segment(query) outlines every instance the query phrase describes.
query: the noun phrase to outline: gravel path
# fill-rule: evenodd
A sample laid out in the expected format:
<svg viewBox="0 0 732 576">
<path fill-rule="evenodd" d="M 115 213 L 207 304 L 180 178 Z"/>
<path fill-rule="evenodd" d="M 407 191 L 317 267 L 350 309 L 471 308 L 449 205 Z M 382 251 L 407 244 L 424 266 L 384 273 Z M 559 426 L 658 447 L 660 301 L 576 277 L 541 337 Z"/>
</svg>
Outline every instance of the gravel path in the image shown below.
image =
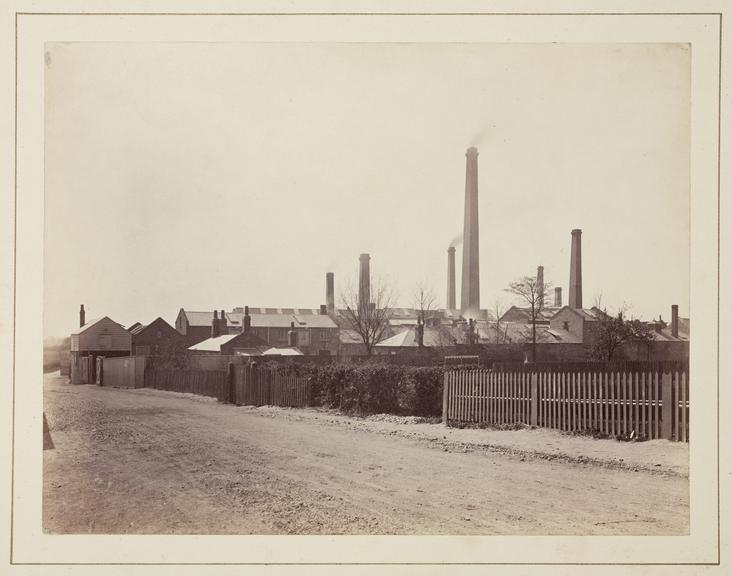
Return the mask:
<svg viewBox="0 0 732 576">
<path fill-rule="evenodd" d="M 359 420 L 322 411 L 235 407 L 201 397 L 150 390 L 126 390 L 70 385 L 56 373 L 45 375 L 44 408 L 54 448 L 44 451 L 44 530 L 55 533 L 398 534 L 688 534 L 688 446 L 663 442 L 631 444 L 572 437 L 544 430 L 499 431 L 446 429 L 441 425 L 383 416 Z"/>
</svg>

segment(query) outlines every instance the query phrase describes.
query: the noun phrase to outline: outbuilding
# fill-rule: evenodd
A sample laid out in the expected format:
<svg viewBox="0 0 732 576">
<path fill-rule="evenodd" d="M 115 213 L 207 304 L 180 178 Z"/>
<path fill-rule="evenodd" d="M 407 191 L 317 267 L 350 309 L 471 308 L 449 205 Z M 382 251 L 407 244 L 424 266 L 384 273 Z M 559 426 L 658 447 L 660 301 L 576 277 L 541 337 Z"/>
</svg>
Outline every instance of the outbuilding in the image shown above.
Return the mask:
<svg viewBox="0 0 732 576">
<path fill-rule="evenodd" d="M 71 358 L 71 380 L 73 384 L 92 383 L 96 381 L 97 373 L 96 359 L 100 357 L 107 357 L 130 356 L 132 347 L 132 338 L 129 332 L 120 324 L 106 316 L 86 322 L 75 332 L 71 334 L 70 340 Z"/>
</svg>

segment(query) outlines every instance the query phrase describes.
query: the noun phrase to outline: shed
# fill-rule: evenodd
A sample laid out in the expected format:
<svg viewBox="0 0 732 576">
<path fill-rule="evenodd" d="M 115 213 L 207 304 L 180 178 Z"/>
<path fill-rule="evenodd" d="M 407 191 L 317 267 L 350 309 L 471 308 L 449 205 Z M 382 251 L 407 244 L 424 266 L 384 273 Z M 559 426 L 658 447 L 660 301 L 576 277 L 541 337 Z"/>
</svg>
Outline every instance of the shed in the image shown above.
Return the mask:
<svg viewBox="0 0 732 576">
<path fill-rule="evenodd" d="M 105 316 L 101 318 L 92 320 L 86 323 L 70 336 L 71 360 L 71 377 L 72 383 L 90 383 L 96 381 L 96 358 L 101 357 L 108 357 L 129 356 L 131 352 L 132 340 L 131 334 L 120 324 Z"/>
</svg>

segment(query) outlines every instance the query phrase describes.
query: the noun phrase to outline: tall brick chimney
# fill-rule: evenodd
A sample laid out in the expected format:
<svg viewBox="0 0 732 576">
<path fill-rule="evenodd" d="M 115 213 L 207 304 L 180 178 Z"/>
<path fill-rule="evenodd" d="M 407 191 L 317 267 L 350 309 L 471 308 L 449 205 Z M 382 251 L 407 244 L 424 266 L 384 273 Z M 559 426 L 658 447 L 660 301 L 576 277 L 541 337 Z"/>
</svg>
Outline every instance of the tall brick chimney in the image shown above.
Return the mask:
<svg viewBox="0 0 732 576">
<path fill-rule="evenodd" d="M 555 287 L 554 294 L 555 292 L 554 302 L 554 306 L 557 307 L 562 307 L 562 288 L 560 287 Z"/>
<path fill-rule="evenodd" d="M 679 322 L 678 313 L 678 305 L 672 305 L 671 320 L 671 332 L 673 337 L 678 337 Z"/>
<path fill-rule="evenodd" d="M 478 189 L 478 150 L 474 147 L 469 147 L 466 153 L 465 209 L 464 214 L 463 249 L 461 293 L 461 308 L 462 312 L 471 311 L 478 311 L 480 307 L 479 238 Z"/>
<path fill-rule="evenodd" d="M 537 269 L 536 286 L 538 301 L 538 306 L 540 310 L 544 308 L 544 267 L 539 265 Z"/>
<path fill-rule="evenodd" d="M 359 260 L 360 264 L 359 277 L 359 290 L 358 297 L 360 310 L 366 310 L 370 302 L 370 255 L 366 253 L 360 255 Z"/>
<path fill-rule="evenodd" d="M 331 314 L 335 313 L 335 307 L 334 284 L 334 272 L 326 272 L 326 301 L 327 313 Z"/>
<path fill-rule="evenodd" d="M 454 246 L 450 246 L 448 250 L 447 291 L 446 306 L 447 310 L 456 310 L 456 296 L 455 273 L 455 254 L 456 250 Z"/>
<path fill-rule="evenodd" d="M 582 300 L 582 279 L 581 256 L 581 229 L 574 229 L 572 233 L 570 273 L 569 300 L 568 304 L 571 308 L 580 309 L 583 307 Z"/>
<path fill-rule="evenodd" d="M 218 311 L 214 309 L 212 322 L 211 327 L 211 337 L 214 338 L 220 335 L 220 326 L 218 316 Z"/>
<path fill-rule="evenodd" d="M 79 314 L 79 323 L 80 321 L 79 327 L 83 327 L 85 324 L 85 311 L 84 306 L 85 305 L 81 304 Z"/>
</svg>

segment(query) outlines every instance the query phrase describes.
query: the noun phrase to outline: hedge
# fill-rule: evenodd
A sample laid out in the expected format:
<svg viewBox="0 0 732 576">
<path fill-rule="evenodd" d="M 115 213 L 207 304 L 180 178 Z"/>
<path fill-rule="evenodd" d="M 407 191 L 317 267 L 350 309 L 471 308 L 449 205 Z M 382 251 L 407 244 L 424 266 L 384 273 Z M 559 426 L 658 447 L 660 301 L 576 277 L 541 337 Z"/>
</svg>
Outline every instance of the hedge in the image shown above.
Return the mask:
<svg viewBox="0 0 732 576">
<path fill-rule="evenodd" d="M 420 367 L 379 364 L 352 365 L 348 364 L 329 364 L 325 365 L 297 366 L 290 368 L 308 377 L 310 381 L 312 402 L 316 405 L 339 409 L 351 414 L 364 415 L 383 413 L 399 415 L 410 415 L 428 417 L 441 416 L 442 407 L 443 367 Z"/>
</svg>

